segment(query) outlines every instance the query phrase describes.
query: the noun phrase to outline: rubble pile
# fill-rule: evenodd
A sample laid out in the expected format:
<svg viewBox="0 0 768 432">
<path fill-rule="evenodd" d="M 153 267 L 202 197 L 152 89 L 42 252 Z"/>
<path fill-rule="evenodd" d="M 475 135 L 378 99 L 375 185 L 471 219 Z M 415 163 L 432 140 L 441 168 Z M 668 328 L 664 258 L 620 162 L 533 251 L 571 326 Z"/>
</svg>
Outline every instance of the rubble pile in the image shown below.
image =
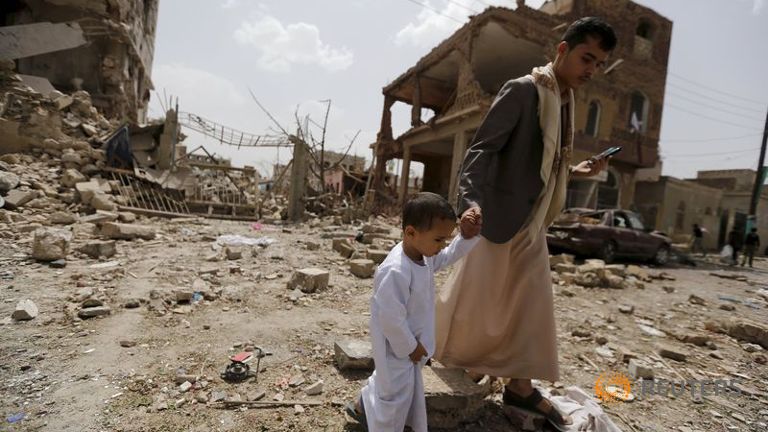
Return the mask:
<svg viewBox="0 0 768 432">
<path fill-rule="evenodd" d="M 3 62 L 0 66 L 0 92 L 3 96 L 0 108 L 0 122 L 4 131 L 13 131 L 3 137 L 19 149 L 20 153 L 6 154 L 0 157 L 0 192 L 5 202 L 4 209 L 17 210 L 23 207 L 42 210 L 60 210 L 62 206 L 79 205 L 69 209 L 88 213 L 94 210 L 116 211 L 118 199 L 111 195 L 116 185 L 111 185 L 99 176 L 106 163 L 106 153 L 101 148 L 108 137 L 118 126 L 117 121 L 105 119 L 92 104 L 88 93 L 81 90 L 69 95 L 56 91 L 44 95 L 25 85 L 19 76 L 11 72 L 13 63 Z"/>
</svg>

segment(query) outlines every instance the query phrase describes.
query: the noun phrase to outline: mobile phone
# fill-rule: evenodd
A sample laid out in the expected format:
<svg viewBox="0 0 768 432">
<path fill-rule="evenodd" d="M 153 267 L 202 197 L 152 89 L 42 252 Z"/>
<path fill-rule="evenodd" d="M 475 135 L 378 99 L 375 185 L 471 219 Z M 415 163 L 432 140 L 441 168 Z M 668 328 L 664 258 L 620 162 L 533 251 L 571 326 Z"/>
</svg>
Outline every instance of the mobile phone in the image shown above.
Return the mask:
<svg viewBox="0 0 768 432">
<path fill-rule="evenodd" d="M 618 146 L 614 146 L 609 148 L 601 153 L 597 155 L 592 158 L 594 160 L 600 160 L 614 155 L 618 153 L 622 150 L 622 147 Z"/>
</svg>

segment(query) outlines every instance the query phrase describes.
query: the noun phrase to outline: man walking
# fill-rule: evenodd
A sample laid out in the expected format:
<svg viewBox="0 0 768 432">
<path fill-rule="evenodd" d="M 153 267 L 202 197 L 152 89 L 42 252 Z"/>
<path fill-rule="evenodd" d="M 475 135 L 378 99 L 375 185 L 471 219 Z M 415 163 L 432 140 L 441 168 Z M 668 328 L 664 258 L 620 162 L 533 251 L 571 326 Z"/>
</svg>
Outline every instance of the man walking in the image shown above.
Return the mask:
<svg viewBox="0 0 768 432">
<path fill-rule="evenodd" d="M 752 228 L 750 233 L 746 237 L 744 243 L 745 250 L 741 265 L 743 267 L 749 260 L 749 266 L 753 267 L 754 256 L 760 245 L 760 238 L 757 232 L 757 228 Z"/>
<path fill-rule="evenodd" d="M 571 176 L 595 176 L 607 167 L 607 159 L 591 159 L 574 166 L 569 165 L 573 149 L 574 89 L 586 84 L 605 63 L 617 40 L 613 29 L 599 18 L 583 18 L 570 25 L 558 46 L 554 63 L 533 69 L 531 75 L 508 81 L 500 91 L 475 136 L 463 162 L 459 187 L 460 212 L 481 211 L 483 220 L 482 239 L 468 256 L 458 264 L 438 296 L 436 307 L 436 359 L 447 366 L 464 368 L 478 375 L 509 378 L 503 397 L 504 403 L 539 412 L 560 428 L 569 422 L 532 385 L 531 379 L 558 380 L 559 373 L 550 269 L 545 235 L 547 227 L 563 209 L 568 181 Z"/>
</svg>

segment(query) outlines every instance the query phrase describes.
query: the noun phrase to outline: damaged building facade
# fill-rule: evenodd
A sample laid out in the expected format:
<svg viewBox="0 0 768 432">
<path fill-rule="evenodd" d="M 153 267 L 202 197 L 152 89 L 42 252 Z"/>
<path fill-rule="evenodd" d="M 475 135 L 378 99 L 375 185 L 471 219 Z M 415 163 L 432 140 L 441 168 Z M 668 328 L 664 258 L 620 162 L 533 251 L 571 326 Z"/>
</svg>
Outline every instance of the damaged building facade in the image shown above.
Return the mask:
<svg viewBox="0 0 768 432">
<path fill-rule="evenodd" d="M 506 81 L 529 73 L 531 69 L 553 60 L 556 46 L 568 24 L 583 16 L 601 16 L 615 28 L 619 42 L 604 71 L 586 86 L 575 92 L 576 103 L 574 161 L 585 159 L 613 145 L 621 145 L 624 151 L 613 159 L 610 169 L 600 178 L 571 181 L 568 193 L 567 206 L 601 208 L 632 207 L 638 173 L 659 167 L 658 147 L 672 25 L 670 21 L 652 10 L 627 0 L 559 0 L 545 2 L 538 11 L 527 6 L 520 0 L 516 9 L 492 7 L 477 15 L 408 70 L 383 89 L 384 103 L 380 130 L 374 145 L 376 160 L 373 189 L 380 195 L 391 188 L 384 181 L 388 161 L 397 158 L 403 159 L 397 193 L 401 200 L 406 196 L 412 162 L 424 163 L 422 189 L 442 194 L 455 202 L 459 170 L 469 143 L 489 109 L 495 95 Z M 411 128 L 398 137 L 392 135 L 392 107 L 397 101 L 411 106 Z M 423 109 L 431 110 L 433 116 L 426 121 L 422 116 Z"/>
<path fill-rule="evenodd" d="M 3 56 L 16 61 L 16 71 L 23 76 L 46 78 L 58 91 L 68 93 L 83 89 L 90 94 L 94 106 L 107 117 L 135 123 L 143 123 L 146 119 L 152 84 L 151 75 L 159 0 L 4 0 L 0 5 L 0 37 L 3 42 Z"/>
<path fill-rule="evenodd" d="M 698 171 L 697 177 L 683 180 L 665 176 L 656 181 L 638 181 L 637 192 L 637 208 L 648 225 L 663 231 L 681 242 L 689 240 L 693 223 L 707 229 L 703 244 L 709 249 L 720 249 L 727 243 L 730 230 L 746 233 L 748 224 L 750 204 L 757 171 L 750 169 Z M 768 192 L 763 189 L 757 202 L 756 215 L 758 234 L 763 237 L 768 235 Z"/>
</svg>

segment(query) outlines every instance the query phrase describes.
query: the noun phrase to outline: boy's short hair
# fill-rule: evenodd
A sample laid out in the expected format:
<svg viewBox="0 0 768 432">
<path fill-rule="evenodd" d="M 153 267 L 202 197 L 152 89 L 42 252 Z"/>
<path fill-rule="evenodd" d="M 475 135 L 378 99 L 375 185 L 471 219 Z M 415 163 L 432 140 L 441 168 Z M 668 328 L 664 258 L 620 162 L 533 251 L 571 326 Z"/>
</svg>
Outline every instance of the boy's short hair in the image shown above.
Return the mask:
<svg viewBox="0 0 768 432">
<path fill-rule="evenodd" d="M 419 231 L 425 231 L 431 229 L 434 220 L 438 219 L 455 221 L 457 217 L 456 212 L 447 200 L 441 196 L 437 194 L 429 192 L 421 192 L 409 200 L 404 206 L 402 216 L 402 228 L 405 229 L 408 225 L 412 226 Z"/>
<path fill-rule="evenodd" d="M 601 19 L 596 17 L 585 17 L 574 22 L 568 27 L 561 40 L 566 42 L 570 49 L 581 43 L 585 43 L 588 37 L 592 37 L 598 39 L 600 48 L 608 52 L 612 51 L 615 47 L 617 43 L 617 38 L 613 29 L 610 25 Z"/>
</svg>

